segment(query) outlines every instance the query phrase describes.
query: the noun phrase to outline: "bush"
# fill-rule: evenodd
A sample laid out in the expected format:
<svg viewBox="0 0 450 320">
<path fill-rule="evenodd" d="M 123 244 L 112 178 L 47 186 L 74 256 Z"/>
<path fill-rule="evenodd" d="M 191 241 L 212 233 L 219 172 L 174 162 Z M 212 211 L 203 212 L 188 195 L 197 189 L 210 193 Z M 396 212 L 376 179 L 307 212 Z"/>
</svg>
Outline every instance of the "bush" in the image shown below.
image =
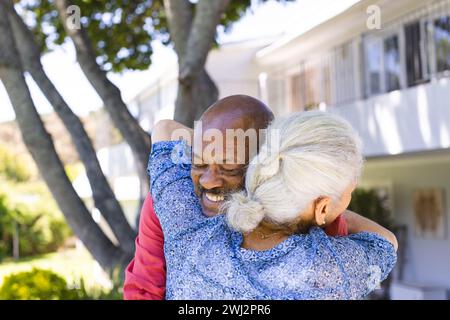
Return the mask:
<svg viewBox="0 0 450 320">
<path fill-rule="evenodd" d="M 84 281 L 81 279 L 76 287 L 69 286 L 66 280 L 52 271 L 35 268 L 31 271 L 18 273 L 5 277 L 3 284 L 0 288 L 0 299 L 5 300 L 91 300 L 95 299 L 108 300 L 117 300 L 122 299 L 122 294 L 119 286 L 116 282 L 111 290 L 95 289 L 88 290 L 85 285 Z"/>
<path fill-rule="evenodd" d="M 387 195 L 381 193 L 374 189 L 363 189 L 357 188 L 352 194 L 352 199 L 349 206 L 349 210 L 353 211 L 373 221 L 374 221 L 388 229 L 392 229 L 394 225 L 390 210 L 387 203 L 388 200 Z"/>
<path fill-rule="evenodd" d="M 0 263 L 4 257 L 12 255 L 12 235 L 13 217 L 15 213 L 11 211 L 8 204 L 5 196 L 0 193 Z"/>
<path fill-rule="evenodd" d="M 77 290 L 71 289 L 69 288 L 65 279 L 50 271 L 35 268 L 31 271 L 18 273 L 5 277 L 2 287 L 0 289 L 0 299 L 7 300 L 56 300 L 58 299 L 63 300 L 76 299 L 78 296 Z"/>
<path fill-rule="evenodd" d="M 4 195 L 0 195 L 0 257 L 12 256 L 13 236 L 16 231 L 19 235 L 19 250 L 20 256 L 28 256 L 52 252 L 58 249 L 71 234 L 70 230 L 63 218 L 56 209 L 48 206 L 42 206 L 36 205 L 32 207 L 24 205 L 13 205 L 9 203 Z"/>
<path fill-rule="evenodd" d="M 0 176 L 2 176 L 9 180 L 20 182 L 28 181 L 30 179 L 31 175 L 30 171 L 28 170 L 24 160 L 14 155 L 5 147 L 0 145 Z"/>
</svg>

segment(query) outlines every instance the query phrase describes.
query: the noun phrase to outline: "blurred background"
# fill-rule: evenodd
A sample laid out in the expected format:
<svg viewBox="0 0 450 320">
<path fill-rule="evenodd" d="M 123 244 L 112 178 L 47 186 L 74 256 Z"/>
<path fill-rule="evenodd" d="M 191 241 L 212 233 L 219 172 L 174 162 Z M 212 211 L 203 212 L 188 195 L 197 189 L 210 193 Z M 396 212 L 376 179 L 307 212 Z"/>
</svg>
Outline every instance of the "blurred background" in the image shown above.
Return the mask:
<svg viewBox="0 0 450 320">
<path fill-rule="evenodd" d="M 450 196 L 450 0 L 306 0 L 288 1 L 166 0 L 128 1 L 0 0 L 0 299 L 121 299 L 121 273 L 133 255 L 141 204 L 149 188 L 145 169 L 151 143 L 149 135 L 155 122 L 170 117 L 190 126 L 212 102 L 231 94 L 247 94 L 265 101 L 277 115 L 316 108 L 343 116 L 358 130 L 363 140 L 366 163 L 359 187 L 355 192 L 350 208 L 393 230 L 399 241 L 398 263 L 394 272 L 370 298 L 375 299 L 450 299 L 450 277 L 449 200 Z"/>
</svg>

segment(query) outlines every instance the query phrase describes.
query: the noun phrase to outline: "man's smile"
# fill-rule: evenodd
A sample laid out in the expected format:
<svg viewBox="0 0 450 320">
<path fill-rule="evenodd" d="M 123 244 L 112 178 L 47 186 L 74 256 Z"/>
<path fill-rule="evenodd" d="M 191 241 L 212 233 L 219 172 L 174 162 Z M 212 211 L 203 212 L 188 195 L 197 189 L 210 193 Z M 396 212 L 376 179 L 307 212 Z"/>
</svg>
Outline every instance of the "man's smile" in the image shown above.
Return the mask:
<svg viewBox="0 0 450 320">
<path fill-rule="evenodd" d="M 201 193 L 201 202 L 204 213 L 208 216 L 212 216 L 217 214 L 222 206 L 225 202 L 226 198 L 224 194 L 220 194 L 205 191 Z"/>
<path fill-rule="evenodd" d="M 204 194 L 207 199 L 212 202 L 221 202 L 225 200 L 225 197 L 223 195 L 215 194 L 207 192 L 204 193 Z"/>
</svg>

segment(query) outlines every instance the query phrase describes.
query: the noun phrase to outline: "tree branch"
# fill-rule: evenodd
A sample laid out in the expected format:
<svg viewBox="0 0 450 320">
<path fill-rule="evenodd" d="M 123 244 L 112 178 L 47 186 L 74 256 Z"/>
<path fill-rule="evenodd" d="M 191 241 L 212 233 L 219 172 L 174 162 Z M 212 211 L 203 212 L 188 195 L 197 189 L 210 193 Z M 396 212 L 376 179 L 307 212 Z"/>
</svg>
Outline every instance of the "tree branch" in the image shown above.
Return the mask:
<svg viewBox="0 0 450 320">
<path fill-rule="evenodd" d="M 53 107 L 55 111 L 63 122 L 68 131 L 80 157 L 86 169 L 86 173 L 92 189 L 94 203 L 108 223 L 124 251 L 133 253 L 135 248 L 134 241 L 136 235 L 126 219 L 121 207 L 114 194 L 106 178 L 103 173 L 91 141 L 84 128 L 80 120 L 72 111 L 46 74 L 40 61 L 41 52 L 35 42 L 32 34 L 21 18 L 13 8 L 10 9 L 10 19 L 16 41 L 22 64 L 25 70 L 29 72 Z"/>
<path fill-rule="evenodd" d="M 168 20 L 170 32 L 170 35 L 173 41 L 175 46 L 175 50 L 180 61 L 181 62 L 184 56 L 187 42 L 189 37 L 189 31 L 190 33 L 193 17 L 193 4 L 188 0 L 164 0 L 164 5 Z"/>
<path fill-rule="evenodd" d="M 230 1 L 231 0 L 218 0 L 214 1 L 206 0 L 199 0 L 196 6 L 196 10 L 194 20 L 193 20 L 186 46 L 184 58 L 181 60 L 179 76 L 181 82 L 190 82 L 191 79 L 199 74 L 203 69 L 209 52 L 214 42 L 217 26 L 220 21 L 221 16 L 224 12 Z"/>
<path fill-rule="evenodd" d="M 150 135 L 145 132 L 140 126 L 137 120 L 133 117 L 122 99 L 120 91 L 107 77 L 106 72 L 102 70 L 96 62 L 96 57 L 91 42 L 84 29 L 69 28 L 66 22 L 69 17 L 67 8 L 71 5 L 68 0 L 56 0 L 55 3 L 59 13 L 59 17 L 67 33 L 72 40 L 75 46 L 77 54 L 77 59 L 81 68 L 89 81 L 101 98 L 108 113 L 114 124 L 119 130 L 125 140 L 130 146 L 136 158 L 138 167 L 138 172 L 141 176 L 146 175 L 146 171 L 148 159 L 148 155 L 150 151 L 151 145 Z"/>
<path fill-rule="evenodd" d="M 95 222 L 84 204 L 76 193 L 65 172 L 62 164 L 56 152 L 50 136 L 46 130 L 36 110 L 24 77 L 8 14 L 12 8 L 3 0 L 0 3 L 0 43 L 3 47 L 0 51 L 0 77 L 6 89 L 15 111 L 17 121 L 25 143 L 39 169 L 41 174 L 75 234 L 79 237 L 93 255 L 106 270 L 111 270 L 114 266 L 123 262 L 124 253 L 110 241 Z"/>
</svg>

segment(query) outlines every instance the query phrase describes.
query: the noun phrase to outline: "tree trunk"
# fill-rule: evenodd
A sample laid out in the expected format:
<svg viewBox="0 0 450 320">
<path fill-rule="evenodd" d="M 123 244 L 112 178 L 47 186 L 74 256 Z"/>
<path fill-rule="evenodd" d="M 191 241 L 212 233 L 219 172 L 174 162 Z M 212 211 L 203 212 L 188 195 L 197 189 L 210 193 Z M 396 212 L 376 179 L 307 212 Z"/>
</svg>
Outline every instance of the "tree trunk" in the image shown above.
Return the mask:
<svg viewBox="0 0 450 320">
<path fill-rule="evenodd" d="M 0 42 L 2 46 L 0 53 L 0 77 L 5 87 L 14 108 L 17 120 L 24 142 L 36 163 L 47 185 L 71 228 L 97 260 L 104 269 L 110 271 L 117 266 L 123 266 L 130 256 L 115 246 L 105 235 L 95 222 L 82 201 L 76 193 L 65 172 L 62 164 L 55 150 L 51 137 L 46 130 L 36 110 L 26 83 L 13 36 L 8 15 L 9 6 L 2 0 L 0 4 Z"/>
<path fill-rule="evenodd" d="M 65 23 L 69 17 L 67 8 L 71 5 L 68 0 L 56 0 L 55 2 L 61 22 L 70 38 L 71 38 L 75 46 L 77 55 L 77 60 L 83 72 L 102 100 L 107 111 L 114 124 L 118 129 L 127 143 L 129 144 L 138 161 L 137 166 L 139 171 L 146 172 L 151 144 L 150 135 L 145 132 L 139 124 L 137 120 L 133 117 L 122 99 L 120 91 L 107 77 L 106 71 L 105 73 L 96 62 L 96 57 L 90 41 L 84 29 L 72 29 Z"/>
<path fill-rule="evenodd" d="M 179 83 L 175 111 L 174 119 L 191 128 L 195 119 L 199 119 L 203 112 L 213 103 L 218 99 L 218 89 L 208 74 L 205 69 L 205 63 L 209 52 L 213 44 L 217 26 L 223 13 L 231 0 L 199 0 L 195 6 L 195 15 L 192 3 L 188 0 L 164 0 L 164 4 L 168 19 L 170 32 L 178 58 L 179 68 Z"/>
<path fill-rule="evenodd" d="M 113 192 L 101 168 L 91 141 L 86 132 L 79 118 L 75 115 L 49 79 L 44 71 L 40 61 L 41 53 L 34 41 L 33 35 L 12 7 L 10 14 L 13 31 L 15 37 L 23 68 L 29 72 L 60 118 L 69 132 L 82 162 L 86 169 L 86 173 L 92 189 L 94 203 L 110 226 L 122 249 L 126 252 L 134 253 L 134 239 L 136 235 L 126 219 L 122 209 Z"/>
<path fill-rule="evenodd" d="M 204 69 L 200 74 L 193 79 L 189 84 L 179 83 L 175 109 L 174 119 L 187 126 L 192 127 L 194 121 L 199 119 L 205 110 L 212 104 L 217 101 L 219 93 L 215 84 Z"/>
</svg>

